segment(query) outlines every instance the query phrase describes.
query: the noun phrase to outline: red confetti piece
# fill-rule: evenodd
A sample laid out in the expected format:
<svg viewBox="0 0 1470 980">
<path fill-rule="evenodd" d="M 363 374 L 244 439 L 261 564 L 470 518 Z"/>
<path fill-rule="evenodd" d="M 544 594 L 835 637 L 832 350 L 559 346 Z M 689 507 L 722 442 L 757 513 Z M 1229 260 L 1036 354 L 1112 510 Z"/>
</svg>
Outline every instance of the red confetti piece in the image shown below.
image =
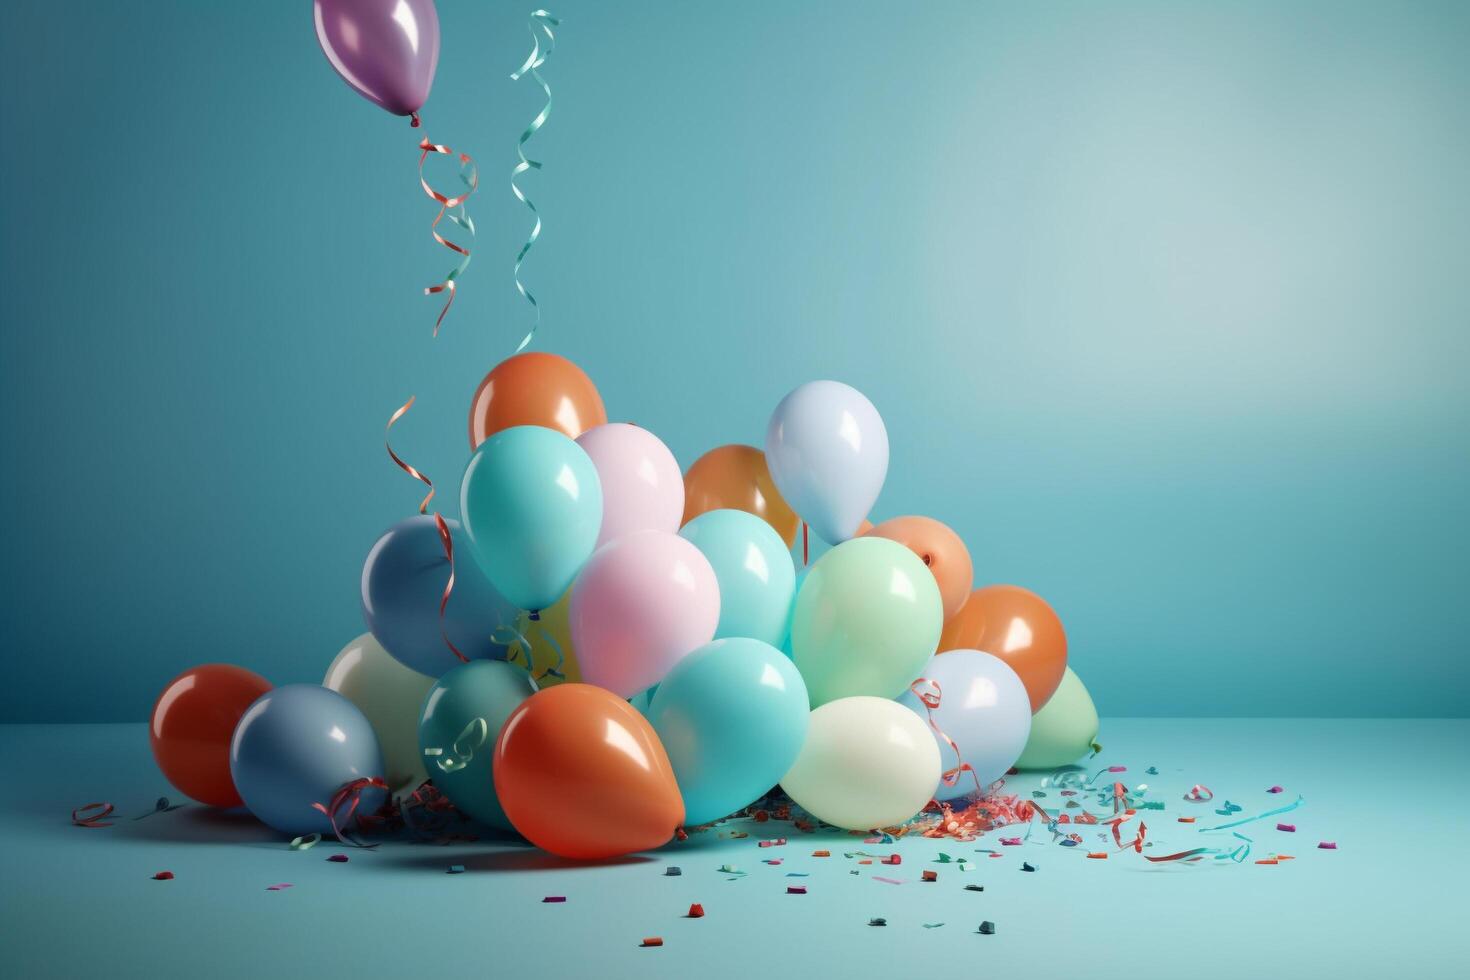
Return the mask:
<svg viewBox="0 0 1470 980">
<path fill-rule="evenodd" d="M 787 844 L 787 838 L 777 838 L 758 842 L 758 846 L 764 848 L 775 846 L 783 846 Z"/>
<path fill-rule="evenodd" d="M 113 815 L 115 808 L 112 803 L 104 802 L 93 802 L 71 811 L 71 821 L 73 825 L 83 827 L 92 828 L 109 827 L 111 823 L 102 821 Z M 88 813 L 94 810 L 98 812 Z"/>
<path fill-rule="evenodd" d="M 173 880 L 175 876 L 171 871 L 164 870 L 155 873 L 152 877 L 153 880 Z"/>
<path fill-rule="evenodd" d="M 640 947 L 644 948 L 655 947 L 659 947 L 663 946 L 663 941 L 661 937 L 646 937 L 640 942 Z"/>
<path fill-rule="evenodd" d="M 870 865 L 874 862 L 870 859 L 862 859 L 857 862 L 861 865 Z"/>
<path fill-rule="evenodd" d="M 327 860 L 328 862 L 339 863 L 347 863 L 349 859 L 348 855 L 339 853 L 328 856 Z"/>
<path fill-rule="evenodd" d="M 1279 823 L 1275 826 L 1278 831 L 1295 833 L 1297 827 L 1293 824 L 1283 823 Z"/>
<path fill-rule="evenodd" d="M 882 858 L 881 863 L 888 865 L 897 865 L 901 864 L 901 855 L 894 853 Z"/>
<path fill-rule="evenodd" d="M 762 862 L 772 866 L 777 866 L 782 864 L 784 859 L 777 858 L 775 859 L 767 859 Z"/>
<path fill-rule="evenodd" d="M 921 880 L 925 882 L 937 882 L 937 872 L 930 870 L 923 870 L 921 876 Z"/>
<path fill-rule="evenodd" d="M 1091 852 L 1086 855 L 1088 859 L 1107 859 L 1109 855 L 1105 852 Z"/>
<path fill-rule="evenodd" d="M 1214 795 L 1210 789 L 1200 784 L 1195 784 L 1183 797 L 1185 801 L 1192 802 L 1207 802 L 1213 799 Z"/>
<path fill-rule="evenodd" d="M 1254 863 L 1258 865 L 1277 865 L 1278 861 L 1273 858 L 1265 859 L 1256 860 Z"/>
<path fill-rule="evenodd" d="M 1197 817 L 1190 816 L 1188 817 L 1179 817 L 1178 820 L 1179 823 L 1192 823 L 1196 822 Z"/>
<path fill-rule="evenodd" d="M 1273 785 L 1272 787 L 1268 788 L 1267 792 L 1271 794 L 1278 794 L 1284 792 L 1284 788 L 1279 785 Z"/>
<path fill-rule="evenodd" d="M 817 850 L 812 853 L 811 857 L 823 858 L 830 857 L 830 851 L 826 850 Z"/>
<path fill-rule="evenodd" d="M 1022 842 L 1020 837 L 1001 837 L 999 843 L 1003 846 L 1020 846 Z"/>
<path fill-rule="evenodd" d="M 787 894 L 802 895 L 808 894 L 806 886 L 791 885 L 793 886 L 787 886 L 786 891 Z"/>
<path fill-rule="evenodd" d="M 544 903 L 565 903 L 567 900 L 565 896 L 545 896 L 542 901 Z"/>
<path fill-rule="evenodd" d="M 268 886 L 267 890 L 272 891 L 281 891 L 293 887 L 292 883 L 279 883 L 274 885 Z"/>
<path fill-rule="evenodd" d="M 1322 841 L 1317 845 L 1319 849 L 1337 850 L 1337 846 L 1336 842 Z"/>
</svg>

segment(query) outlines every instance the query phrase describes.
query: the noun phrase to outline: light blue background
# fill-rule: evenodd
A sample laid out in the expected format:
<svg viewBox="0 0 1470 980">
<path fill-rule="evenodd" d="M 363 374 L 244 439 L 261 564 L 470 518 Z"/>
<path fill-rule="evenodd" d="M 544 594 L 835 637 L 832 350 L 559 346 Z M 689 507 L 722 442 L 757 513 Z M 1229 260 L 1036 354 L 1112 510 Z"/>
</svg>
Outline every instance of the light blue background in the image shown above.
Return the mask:
<svg viewBox="0 0 1470 980">
<path fill-rule="evenodd" d="M 557 106 L 534 152 L 548 167 L 527 182 L 548 224 L 526 272 L 548 315 L 538 346 L 574 356 L 597 379 L 612 416 L 657 431 L 686 466 L 714 444 L 760 441 L 770 407 L 799 381 L 830 376 L 861 387 L 887 418 L 894 458 L 878 516 L 923 512 L 949 522 L 969 541 L 980 581 L 1015 581 L 1047 595 L 1067 622 L 1075 664 L 1106 715 L 1465 715 L 1469 477 L 1470 246 L 1470 4 L 724 3 L 567 2 L 562 42 L 547 67 Z M 435 209 L 416 187 L 416 132 L 347 91 L 316 49 L 308 3 L 20 2 L 0 9 L 2 434 L 4 720 L 138 720 L 174 672 L 205 659 L 245 663 L 278 682 L 314 680 L 360 625 L 359 564 L 378 532 L 410 512 L 419 494 L 382 453 L 382 423 L 410 393 L 420 395 L 395 444 L 453 497 L 467 450 L 464 415 L 476 382 L 519 338 L 528 318 L 510 283 L 511 258 L 529 225 L 506 186 L 517 135 L 539 106 L 539 92 L 506 79 L 528 48 L 521 5 L 444 0 L 441 68 L 425 115 L 429 137 L 472 152 L 482 165 L 477 252 L 441 338 L 429 338 L 436 304 L 418 293 L 452 264 L 427 233 Z"/>
</svg>

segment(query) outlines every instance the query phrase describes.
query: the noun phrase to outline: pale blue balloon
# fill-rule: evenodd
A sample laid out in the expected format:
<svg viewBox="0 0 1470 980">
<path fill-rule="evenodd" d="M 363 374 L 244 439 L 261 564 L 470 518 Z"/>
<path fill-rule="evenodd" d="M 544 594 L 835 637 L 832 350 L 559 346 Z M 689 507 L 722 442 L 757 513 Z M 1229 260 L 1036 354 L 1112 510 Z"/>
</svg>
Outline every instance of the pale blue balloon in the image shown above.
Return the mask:
<svg viewBox="0 0 1470 980">
<path fill-rule="evenodd" d="M 517 426 L 494 433 L 472 454 L 461 483 L 461 518 L 481 568 L 499 593 L 522 609 L 537 611 L 553 605 L 566 591 L 594 549 L 601 524 L 603 505 L 602 492 L 595 466 L 580 445 L 560 432 L 538 426 Z"/>
<path fill-rule="evenodd" d="M 333 832 L 328 817 L 312 805 L 318 803 L 330 808 L 334 794 L 346 784 L 359 779 L 384 779 L 384 763 L 374 730 L 359 708 L 338 692 L 317 685 L 295 684 L 274 688 L 252 703 L 235 727 L 230 744 L 230 776 L 247 808 L 260 820 L 283 834 L 298 835 Z M 357 812 L 372 814 L 386 801 L 386 790 L 371 788 L 362 791 Z M 338 814 L 339 826 L 348 819 L 345 806 Z"/>
<path fill-rule="evenodd" d="M 836 381 L 813 381 L 799 387 L 786 396 L 776 408 L 768 424 L 765 446 L 766 463 L 781 496 L 820 538 L 834 545 L 853 537 L 876 502 L 883 485 L 888 464 L 889 448 L 885 425 L 872 403 L 854 388 Z"/>
<path fill-rule="evenodd" d="M 947 738 L 936 736 L 944 771 L 952 771 L 959 763 L 948 739 L 957 744 L 960 759 L 974 770 L 961 772 L 947 785 L 942 779 L 935 792 L 935 800 L 945 801 L 973 793 L 1003 776 L 1020 757 L 1030 733 L 1032 718 L 1029 695 L 1018 675 L 1005 662 L 988 653 L 972 650 L 953 650 L 936 655 L 924 666 L 921 677 L 930 684 L 918 684 L 922 693 L 939 695 L 939 705 L 932 710 L 933 723 Z M 896 699 L 928 721 L 932 712 L 910 689 Z"/>
<path fill-rule="evenodd" d="M 706 557 L 714 571 L 720 589 L 720 615 L 714 638 L 745 637 L 761 640 L 774 646 L 784 641 L 795 591 L 795 567 L 790 553 L 780 535 L 763 519 L 741 510 L 719 509 L 700 514 L 681 529 L 679 534 L 695 545 Z"/>
<path fill-rule="evenodd" d="M 748 638 L 713 640 L 682 658 L 658 686 L 647 714 L 671 762 L 685 806 L 685 824 L 692 826 L 719 819 L 757 800 L 779 782 L 797 758 L 806 737 L 810 708 L 806 687 L 794 664 L 768 643 Z"/>
</svg>

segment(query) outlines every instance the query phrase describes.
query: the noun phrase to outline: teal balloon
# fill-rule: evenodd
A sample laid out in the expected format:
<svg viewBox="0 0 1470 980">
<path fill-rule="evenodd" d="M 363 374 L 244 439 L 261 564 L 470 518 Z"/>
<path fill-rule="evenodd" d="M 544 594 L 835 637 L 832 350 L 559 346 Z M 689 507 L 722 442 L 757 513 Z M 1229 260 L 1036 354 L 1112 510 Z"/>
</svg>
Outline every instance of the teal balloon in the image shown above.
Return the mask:
<svg viewBox="0 0 1470 980">
<path fill-rule="evenodd" d="M 792 558 L 781 536 L 764 520 L 743 510 L 719 509 L 700 514 L 678 532 L 705 555 L 714 571 L 720 589 L 720 615 L 714 638 L 748 637 L 776 646 L 784 641 L 795 590 L 795 570 Z"/>
<path fill-rule="evenodd" d="M 793 659 L 806 682 L 815 706 L 851 696 L 897 697 L 917 678 L 937 647 L 943 624 L 942 602 L 934 576 L 920 558 L 903 545 L 881 537 L 857 537 L 835 546 L 811 566 L 798 594 L 792 624 Z"/>
<path fill-rule="evenodd" d="M 647 714 L 670 760 L 685 806 L 685 824 L 692 826 L 720 819 L 760 798 L 784 776 L 802 750 L 811 712 L 806 685 L 792 662 L 771 644 L 748 638 L 717 639 L 682 658 L 657 687 Z"/>
<path fill-rule="evenodd" d="M 526 669 L 503 661 L 477 660 L 456 666 L 441 676 L 426 696 L 419 725 L 418 738 L 425 768 L 435 786 L 443 792 L 458 809 L 477 820 L 505 831 L 515 831 L 496 797 L 493 776 L 494 748 L 500 729 L 519 704 L 538 690 Z"/>
<path fill-rule="evenodd" d="M 478 563 L 498 592 L 521 609 L 540 610 L 553 605 L 566 591 L 596 546 L 603 510 L 602 490 L 594 464 L 580 445 L 559 432 L 539 426 L 517 426 L 493 434 L 472 454 L 461 483 L 461 518 Z"/>
<path fill-rule="evenodd" d="M 792 628 L 797 598 L 811 566 L 803 566 L 796 571 L 793 595 L 787 617 L 782 643 L 780 649 L 789 658 L 794 658 L 792 646 Z"/>
</svg>

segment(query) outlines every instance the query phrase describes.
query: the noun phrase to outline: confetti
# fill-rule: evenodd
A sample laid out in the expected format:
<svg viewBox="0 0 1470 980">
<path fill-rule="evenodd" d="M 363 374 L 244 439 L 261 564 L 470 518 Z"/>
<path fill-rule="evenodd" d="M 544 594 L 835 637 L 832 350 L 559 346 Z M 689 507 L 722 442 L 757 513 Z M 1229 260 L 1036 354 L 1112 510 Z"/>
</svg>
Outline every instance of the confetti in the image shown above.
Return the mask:
<svg viewBox="0 0 1470 980">
<path fill-rule="evenodd" d="M 946 923 L 940 922 L 934 923 L 923 923 L 923 928 L 928 929 L 932 929 L 941 927 Z"/>
<path fill-rule="evenodd" d="M 567 900 L 565 896 L 547 896 L 542 899 L 542 903 L 565 903 Z"/>
<path fill-rule="evenodd" d="M 1284 787 L 1278 785 L 1274 785 L 1268 788 L 1266 792 L 1272 794 L 1279 794 L 1284 792 Z"/>
<path fill-rule="evenodd" d="M 664 872 L 664 876 L 682 876 L 682 869 L 677 866 L 668 866 Z"/>
<path fill-rule="evenodd" d="M 817 858 L 825 858 L 830 857 L 830 851 L 826 850 L 818 850 L 813 852 L 811 856 Z"/>
<path fill-rule="evenodd" d="M 1242 807 L 1227 800 L 1224 804 L 1223 808 L 1217 809 L 1216 813 L 1223 816 L 1229 816 L 1242 811 Z"/>
<path fill-rule="evenodd" d="M 1178 823 L 1188 823 L 1192 824 L 1196 821 L 1196 817 L 1192 816 L 1184 817 L 1182 816 L 1178 818 Z"/>
<path fill-rule="evenodd" d="M 881 859 L 881 863 L 888 865 L 897 865 L 901 864 L 901 856 L 895 853 Z"/>
<path fill-rule="evenodd" d="M 705 916 L 705 911 L 703 905 L 698 903 L 694 903 L 690 905 L 686 918 L 700 918 Z"/>
<path fill-rule="evenodd" d="M 984 892 L 984 885 L 968 884 L 964 886 L 964 890 L 975 892 Z"/>
<path fill-rule="evenodd" d="M 996 932 L 996 927 L 993 922 L 986 920 L 979 924 L 978 933 L 984 935 L 994 935 Z"/>
<path fill-rule="evenodd" d="M 322 840 L 322 836 L 319 832 L 308 835 L 295 837 L 290 841 L 288 846 L 290 850 L 296 851 L 307 850 L 314 846 Z"/>
<path fill-rule="evenodd" d="M 1020 837 L 1001 837 L 999 843 L 1003 846 L 1020 846 L 1022 842 Z"/>
<path fill-rule="evenodd" d="M 272 891 L 281 891 L 293 887 L 292 883 L 279 883 L 274 885 L 268 886 L 267 890 Z"/>
<path fill-rule="evenodd" d="M 1201 832 L 1227 829 L 1281 814 L 1295 809 L 1303 803 L 1303 798 L 1299 795 L 1293 803 L 1264 813 L 1208 828 L 1200 828 Z M 1229 815 L 1228 811 L 1215 811 L 1224 815 Z M 1232 812 L 1239 812 L 1241 808 L 1236 806 Z M 1227 802 L 1227 808 L 1234 805 Z"/>
<path fill-rule="evenodd" d="M 1317 846 L 1319 849 L 1336 850 L 1337 846 L 1336 842 L 1322 841 Z"/>
<path fill-rule="evenodd" d="M 925 882 L 937 882 L 937 872 L 929 870 L 924 870 L 921 875 L 921 880 Z"/>
<path fill-rule="evenodd" d="M 1151 766 L 1146 769 L 1146 773 L 1149 775 L 1158 775 L 1159 771 L 1156 766 Z"/>
<path fill-rule="evenodd" d="M 745 874 L 738 866 L 731 864 L 723 864 L 718 869 L 721 873 L 730 874 Z"/>
<path fill-rule="evenodd" d="M 329 856 L 326 860 L 333 863 L 346 863 L 350 860 L 347 854 L 336 853 Z"/>
<path fill-rule="evenodd" d="M 779 858 L 774 859 L 767 859 L 762 862 L 772 866 L 777 866 L 783 864 L 783 859 Z"/>
<path fill-rule="evenodd" d="M 940 852 L 934 863 L 944 864 L 953 863 L 954 860 L 948 853 Z"/>
<path fill-rule="evenodd" d="M 777 838 L 758 842 L 758 846 L 762 848 L 777 846 L 784 846 L 788 841 L 784 838 Z"/>
<path fill-rule="evenodd" d="M 886 919 L 881 917 L 875 917 L 868 920 L 868 925 L 874 927 L 883 927 L 887 925 Z"/>
<path fill-rule="evenodd" d="M 1088 859 L 1107 859 L 1109 855 L 1105 852 L 1090 852 L 1086 855 Z"/>
<path fill-rule="evenodd" d="M 1034 872 L 1037 870 L 1037 866 L 1033 866 L 1028 862 L 1023 862 L 1021 869 L 1024 872 Z"/>
<path fill-rule="evenodd" d="M 789 872 L 785 875 L 788 877 L 808 877 L 810 873 L 800 872 Z"/>
<path fill-rule="evenodd" d="M 152 875 L 152 880 L 173 880 L 175 876 L 172 871 L 162 870 Z"/>
<path fill-rule="evenodd" d="M 807 894 L 807 888 L 803 885 L 789 885 L 786 889 L 786 894 L 797 895 L 803 895 Z"/>
<path fill-rule="evenodd" d="M 663 947 L 663 941 L 661 937 L 645 937 L 640 944 L 640 948 Z"/>
<path fill-rule="evenodd" d="M 1277 822 L 1276 826 L 1276 830 L 1284 832 L 1289 832 L 1294 833 L 1297 827 L 1293 824 Z"/>
<path fill-rule="evenodd" d="M 463 865 L 456 865 L 458 864 L 449 866 L 446 873 L 449 874 L 459 874 L 464 873 L 465 869 Z"/>
</svg>

